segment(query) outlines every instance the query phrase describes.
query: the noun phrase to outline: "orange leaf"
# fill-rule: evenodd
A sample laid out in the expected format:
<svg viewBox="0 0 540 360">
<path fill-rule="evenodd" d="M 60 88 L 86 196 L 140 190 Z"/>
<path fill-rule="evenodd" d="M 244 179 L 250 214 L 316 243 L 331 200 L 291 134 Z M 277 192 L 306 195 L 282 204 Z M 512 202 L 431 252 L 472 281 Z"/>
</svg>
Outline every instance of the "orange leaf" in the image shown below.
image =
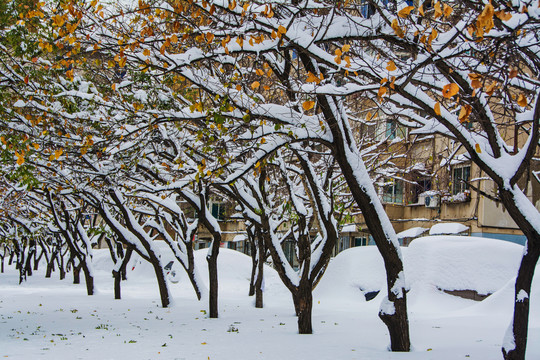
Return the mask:
<svg viewBox="0 0 540 360">
<path fill-rule="evenodd" d="M 512 68 L 514 69 L 510 69 L 509 74 L 509 78 L 514 78 L 518 75 L 518 71 L 517 68 Z"/>
<path fill-rule="evenodd" d="M 438 101 L 434 106 L 434 110 L 437 116 L 438 114 L 439 116 L 441 115 L 441 111 L 440 104 Z"/>
<path fill-rule="evenodd" d="M 265 74 L 263 70 L 261 69 L 257 69 L 256 72 L 257 75 L 261 76 Z"/>
<path fill-rule="evenodd" d="M 302 104 L 302 108 L 306 111 L 307 111 L 313 108 L 315 104 L 315 102 L 313 101 L 306 101 Z"/>
<path fill-rule="evenodd" d="M 446 4 L 444 4 L 443 7 L 443 12 L 445 17 L 451 16 L 449 15 L 453 12 L 453 8 L 450 6 Z"/>
<path fill-rule="evenodd" d="M 313 73 L 309 72 L 308 71 L 308 76 L 306 80 L 308 82 L 314 82 L 318 84 L 319 84 L 321 80 L 316 76 Z"/>
<path fill-rule="evenodd" d="M 232 0 L 232 2 L 229 2 L 229 6 L 227 7 L 231 10 L 234 10 L 236 6 L 236 0 Z"/>
<path fill-rule="evenodd" d="M 398 37 L 403 38 L 405 34 L 403 30 L 399 25 L 397 19 L 394 19 L 391 24 L 391 26 L 395 33 Z"/>
<path fill-rule="evenodd" d="M 443 86 L 442 93 L 445 98 L 450 98 L 455 95 L 459 92 L 459 87 L 457 84 L 453 83 Z"/>
<path fill-rule="evenodd" d="M 439 0 L 434 6 L 434 10 L 435 10 L 434 14 L 434 18 L 436 19 L 441 16 L 442 16 L 443 12 L 441 8 L 441 3 Z"/>
<path fill-rule="evenodd" d="M 419 7 L 418 11 L 419 9 L 419 14 L 422 16 L 424 16 L 424 11 L 423 4 Z"/>
<path fill-rule="evenodd" d="M 470 105 L 466 104 L 467 105 L 462 106 L 459 113 L 458 118 L 460 122 L 461 123 L 466 122 L 468 119 L 472 111 L 472 107 Z"/>
<path fill-rule="evenodd" d="M 286 34 L 287 30 L 284 26 L 280 25 L 278 28 L 278 33 L 281 34 Z"/>
<path fill-rule="evenodd" d="M 23 164 L 25 161 L 23 154 L 21 154 L 17 152 L 15 154 L 16 158 L 17 156 L 17 161 L 16 161 L 19 166 Z"/>
<path fill-rule="evenodd" d="M 414 6 L 407 6 L 398 12 L 398 16 L 402 18 L 406 18 L 409 14 L 414 8 Z"/>
<path fill-rule="evenodd" d="M 520 94 L 517 101 L 518 105 L 522 107 L 526 107 L 528 105 L 528 101 L 526 97 L 522 94 Z"/>
<path fill-rule="evenodd" d="M 350 49 L 350 45 L 348 44 L 344 44 L 346 45 L 343 45 L 341 49 L 343 53 L 348 52 Z"/>
<path fill-rule="evenodd" d="M 395 71 L 397 68 L 395 64 L 392 60 L 390 60 L 387 65 L 386 68 L 387 70 L 391 71 Z"/>
<path fill-rule="evenodd" d="M 251 84 L 251 88 L 254 90 L 257 89 L 260 85 L 261 84 L 257 81 L 255 81 Z"/>
<path fill-rule="evenodd" d="M 383 86 L 382 85 L 379 89 L 378 93 L 378 97 L 380 98 L 384 96 L 386 94 L 387 90 L 387 88 Z"/>
<path fill-rule="evenodd" d="M 477 153 L 481 153 L 482 152 L 481 149 L 480 145 L 478 143 L 475 145 L 475 149 Z"/>
<path fill-rule="evenodd" d="M 29 82 L 29 76 L 27 75 L 24 79 L 25 84 L 28 84 Z"/>
<path fill-rule="evenodd" d="M 143 55 L 148 57 L 149 55 L 150 57 L 150 51 L 149 49 L 145 49 L 143 52 Z"/>
</svg>

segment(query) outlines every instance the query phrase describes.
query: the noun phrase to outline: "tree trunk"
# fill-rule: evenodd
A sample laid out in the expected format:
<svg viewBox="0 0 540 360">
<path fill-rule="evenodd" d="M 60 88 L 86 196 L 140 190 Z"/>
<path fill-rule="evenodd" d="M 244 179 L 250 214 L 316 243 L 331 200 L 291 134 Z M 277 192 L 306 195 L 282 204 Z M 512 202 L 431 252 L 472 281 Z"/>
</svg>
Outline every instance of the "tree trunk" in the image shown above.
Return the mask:
<svg viewBox="0 0 540 360">
<path fill-rule="evenodd" d="M 114 280 L 114 295 L 115 299 L 121 299 L 121 280 L 122 280 L 120 271 L 117 271 L 113 270 L 112 272 Z"/>
<path fill-rule="evenodd" d="M 313 302 L 311 284 L 304 284 L 304 281 L 302 281 L 297 291 L 293 296 L 295 306 L 295 310 L 298 317 L 298 330 L 299 334 L 312 334 L 312 304 Z"/>
<path fill-rule="evenodd" d="M 10 253 L 8 264 L 10 267 L 13 263 L 13 260 L 15 255 L 15 251 L 12 250 Z"/>
<path fill-rule="evenodd" d="M 257 266 L 258 264 L 256 258 L 256 252 L 252 252 L 251 258 L 252 260 L 252 266 L 250 279 L 250 283 L 248 296 L 252 296 L 255 295 L 255 283 L 256 281 L 255 276 L 257 272 Z"/>
<path fill-rule="evenodd" d="M 263 308 L 263 292 L 264 270 L 264 262 L 266 251 L 264 245 L 264 240 L 262 236 L 258 236 L 257 247 L 257 277 L 255 283 L 255 297 L 256 295 L 255 304 L 255 308 Z"/>
<path fill-rule="evenodd" d="M 505 341 L 502 350 L 505 360 L 525 360 L 526 347 L 527 343 L 530 303 L 530 292 L 535 268 L 540 256 L 540 246 L 530 241 L 527 241 L 527 250 L 522 259 L 516 280 L 515 287 L 515 298 L 513 320 L 511 327 L 508 331 L 511 332 Z"/>
<path fill-rule="evenodd" d="M 80 284 L 80 272 L 82 264 L 83 263 L 80 263 L 77 265 L 74 264 L 74 261 L 72 261 L 73 273 L 73 284 Z"/>
<path fill-rule="evenodd" d="M 120 269 L 121 279 L 123 280 L 127 280 L 127 265 L 129 262 L 131 258 L 133 252 L 133 248 L 129 247 L 126 252 L 125 255 L 124 257 L 123 255 L 122 264 Z"/>
<path fill-rule="evenodd" d="M 217 257 L 217 251 L 212 250 L 212 254 L 209 256 L 207 256 L 208 267 L 209 273 L 209 314 L 210 318 L 218 318 L 218 280 Z M 218 249 L 219 247 L 219 241 L 218 243 Z"/>
<path fill-rule="evenodd" d="M 86 263 L 86 259 L 84 259 L 81 263 L 80 268 L 81 266 L 85 277 L 85 281 L 86 285 L 87 293 L 88 296 L 94 295 L 94 277 L 93 277 L 91 272 Z"/>
<path fill-rule="evenodd" d="M 165 308 L 169 306 L 170 302 L 169 293 L 165 275 L 158 258 L 152 257 L 151 262 L 155 272 L 159 290 L 162 307 Z"/>
</svg>

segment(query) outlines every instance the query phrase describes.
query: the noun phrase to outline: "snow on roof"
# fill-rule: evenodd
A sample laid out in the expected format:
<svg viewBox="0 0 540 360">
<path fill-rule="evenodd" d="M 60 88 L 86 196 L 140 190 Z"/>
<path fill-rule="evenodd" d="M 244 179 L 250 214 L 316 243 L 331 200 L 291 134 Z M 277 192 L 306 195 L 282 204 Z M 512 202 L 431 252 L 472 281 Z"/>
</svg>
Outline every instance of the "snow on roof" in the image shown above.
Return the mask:
<svg viewBox="0 0 540 360">
<path fill-rule="evenodd" d="M 432 226 L 429 232 L 429 235 L 456 234 L 458 234 L 466 231 L 470 228 L 460 223 L 441 223 Z"/>
<path fill-rule="evenodd" d="M 419 227 L 415 227 L 402 231 L 396 235 L 399 238 L 410 238 L 417 237 L 421 235 L 428 230 L 427 228 Z"/>
<path fill-rule="evenodd" d="M 347 232 L 357 232 L 357 229 L 356 224 L 348 224 L 344 225 L 341 231 L 342 233 Z"/>
<path fill-rule="evenodd" d="M 233 239 L 232 242 L 238 242 L 247 240 L 247 236 L 244 234 L 240 234 L 236 235 Z"/>
</svg>

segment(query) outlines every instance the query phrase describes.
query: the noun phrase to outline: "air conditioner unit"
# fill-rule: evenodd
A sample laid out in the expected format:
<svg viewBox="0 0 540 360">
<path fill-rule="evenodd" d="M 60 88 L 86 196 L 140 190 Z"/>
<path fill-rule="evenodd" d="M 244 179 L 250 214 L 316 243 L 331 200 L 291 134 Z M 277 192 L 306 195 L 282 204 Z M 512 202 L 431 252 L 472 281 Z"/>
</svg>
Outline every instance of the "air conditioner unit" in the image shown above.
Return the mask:
<svg viewBox="0 0 540 360">
<path fill-rule="evenodd" d="M 425 207 L 430 208 L 439 208 L 440 206 L 440 199 L 438 195 L 430 195 L 425 197 L 424 202 Z"/>
</svg>

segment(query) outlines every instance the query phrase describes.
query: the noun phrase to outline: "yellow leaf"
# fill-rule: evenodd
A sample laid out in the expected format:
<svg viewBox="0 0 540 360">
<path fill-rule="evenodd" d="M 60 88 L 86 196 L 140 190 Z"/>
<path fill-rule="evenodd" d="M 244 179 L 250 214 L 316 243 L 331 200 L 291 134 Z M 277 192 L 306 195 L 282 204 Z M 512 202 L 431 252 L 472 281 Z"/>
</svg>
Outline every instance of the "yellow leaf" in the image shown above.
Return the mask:
<svg viewBox="0 0 540 360">
<path fill-rule="evenodd" d="M 407 6 L 398 12 L 398 16 L 402 18 L 406 18 L 409 14 L 414 8 L 414 6 Z"/>
<path fill-rule="evenodd" d="M 434 6 L 434 10 L 435 10 L 434 14 L 434 18 L 436 19 L 441 16 L 442 16 L 443 12 L 441 8 L 441 2 L 437 2 Z"/>
<path fill-rule="evenodd" d="M 528 101 L 526 97 L 522 94 L 520 94 L 517 101 L 518 105 L 522 107 L 526 107 L 528 105 Z"/>
<path fill-rule="evenodd" d="M 387 90 L 387 88 L 383 86 L 382 85 L 379 89 L 378 93 L 378 97 L 381 98 L 386 94 Z"/>
<path fill-rule="evenodd" d="M 208 43 L 211 43 L 213 41 L 214 37 L 215 37 L 213 33 L 209 32 L 207 33 L 206 34 L 206 39 Z"/>
<path fill-rule="evenodd" d="M 397 68 L 395 64 L 392 60 L 390 60 L 387 65 L 386 68 L 387 70 L 391 71 L 395 71 Z"/>
<path fill-rule="evenodd" d="M 148 57 L 149 55 L 150 57 L 150 51 L 149 49 L 145 49 L 143 52 L 143 55 Z"/>
<path fill-rule="evenodd" d="M 236 85 L 236 89 L 237 91 L 241 91 L 242 88 L 241 85 L 237 84 L 239 85 Z"/>
<path fill-rule="evenodd" d="M 256 72 L 257 75 L 261 76 L 265 74 L 263 70 L 261 69 L 257 69 Z"/>
<path fill-rule="evenodd" d="M 341 64 L 341 60 L 342 61 L 340 56 L 336 56 L 334 59 L 334 60 L 337 64 Z"/>
<path fill-rule="evenodd" d="M 395 33 L 398 37 L 403 38 L 405 34 L 403 30 L 399 25 L 397 19 L 394 19 L 391 24 L 391 26 Z"/>
<path fill-rule="evenodd" d="M 302 108 L 306 111 L 307 111 L 313 108 L 315 104 L 315 102 L 313 101 L 306 101 L 302 104 Z"/>
<path fill-rule="evenodd" d="M 449 15 L 453 12 L 453 8 L 450 6 L 446 4 L 444 4 L 443 7 L 443 12 L 445 17 L 451 16 Z"/>
<path fill-rule="evenodd" d="M 438 101 L 434 106 L 434 112 L 437 113 L 435 114 L 440 116 L 441 114 L 441 109 L 440 104 Z"/>
<path fill-rule="evenodd" d="M 172 44 L 176 44 L 178 42 L 178 38 L 176 34 L 173 34 L 170 39 L 170 41 Z"/>
<path fill-rule="evenodd" d="M 459 87 L 457 84 L 453 83 L 443 86 L 442 93 L 445 98 L 450 98 L 455 95 L 459 92 Z"/>
<path fill-rule="evenodd" d="M 424 11 L 423 4 L 419 7 L 418 11 L 419 9 L 419 14 L 422 16 L 424 16 Z"/>
<path fill-rule="evenodd" d="M 467 105 L 462 106 L 459 113 L 458 118 L 461 124 L 462 123 L 468 121 L 468 119 L 472 111 L 472 107 L 470 105 L 466 104 Z"/>
<path fill-rule="evenodd" d="M 35 143 L 32 144 L 35 150 L 38 150 L 39 148 L 39 144 Z"/>
<path fill-rule="evenodd" d="M 314 82 L 318 84 L 320 83 L 320 79 L 312 73 L 310 72 L 308 72 L 308 76 L 306 80 L 308 82 Z"/>
<path fill-rule="evenodd" d="M 116 85 L 114 82 L 111 87 L 114 92 L 116 89 Z"/>
<path fill-rule="evenodd" d="M 23 154 L 21 154 L 17 152 L 15 154 L 16 158 L 17 156 L 17 161 L 16 161 L 19 166 L 23 164 L 25 161 Z"/>
<path fill-rule="evenodd" d="M 260 85 L 261 84 L 257 81 L 255 81 L 251 84 L 251 88 L 254 90 L 257 89 Z"/>
<path fill-rule="evenodd" d="M 342 53 L 341 49 L 336 49 L 335 51 L 335 55 L 337 56 L 341 56 L 342 54 Z"/>
<path fill-rule="evenodd" d="M 438 31 L 435 29 L 433 29 L 428 38 L 428 44 L 431 45 L 432 41 L 437 38 L 438 34 Z"/>
<path fill-rule="evenodd" d="M 495 15 L 500 19 L 504 21 L 507 21 L 511 19 L 512 18 L 512 14 L 508 13 L 503 10 L 501 10 L 496 12 L 495 11 Z"/>
<path fill-rule="evenodd" d="M 481 153 L 482 152 L 481 149 L 480 145 L 478 143 L 475 145 L 475 149 L 477 153 Z"/>
<path fill-rule="evenodd" d="M 229 6 L 228 7 L 230 10 L 234 10 L 236 7 L 236 0 L 231 0 L 233 1 L 229 2 Z"/>
<path fill-rule="evenodd" d="M 59 149 L 55 151 L 54 156 L 57 161 L 63 153 L 63 149 Z"/>
<path fill-rule="evenodd" d="M 343 45 L 341 49 L 343 53 L 348 52 L 350 49 L 350 45 L 348 44 L 344 44 L 346 45 Z"/>
<path fill-rule="evenodd" d="M 278 33 L 281 34 L 286 34 L 287 30 L 284 26 L 280 25 L 278 28 Z"/>
<path fill-rule="evenodd" d="M 263 144 L 266 143 L 266 139 L 264 137 L 260 139 L 262 140 L 260 141 L 262 145 Z"/>
</svg>

